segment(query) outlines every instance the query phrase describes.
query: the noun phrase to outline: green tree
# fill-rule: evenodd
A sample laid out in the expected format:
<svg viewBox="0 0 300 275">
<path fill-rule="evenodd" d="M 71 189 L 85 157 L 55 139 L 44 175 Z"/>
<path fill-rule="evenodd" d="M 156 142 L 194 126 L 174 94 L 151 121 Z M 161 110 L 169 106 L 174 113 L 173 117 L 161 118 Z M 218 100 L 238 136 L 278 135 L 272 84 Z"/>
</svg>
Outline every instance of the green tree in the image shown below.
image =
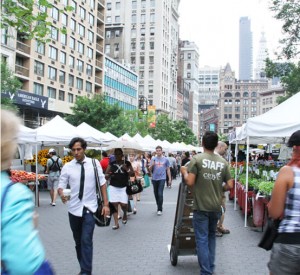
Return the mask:
<svg viewBox="0 0 300 275">
<path fill-rule="evenodd" d="M 154 128 L 149 128 L 149 134 L 155 139 L 166 140 L 170 142 L 170 143 L 177 142 L 183 142 L 187 144 L 197 145 L 197 139 L 190 128 L 188 126 L 186 122 L 182 120 L 180 121 L 174 121 L 169 119 L 167 115 L 159 115 L 156 119 L 156 127 Z"/>
<path fill-rule="evenodd" d="M 6 63 L 2 62 L 1 63 L 1 94 L 3 93 L 14 93 L 19 89 L 22 87 L 22 83 L 18 80 L 18 78 L 14 76 L 13 72 L 9 69 Z M 4 97 L 1 95 L 1 107 L 8 109 L 17 111 L 18 109 L 17 107 L 9 97 Z"/>
<path fill-rule="evenodd" d="M 103 95 L 96 95 L 91 99 L 84 97 L 78 97 L 74 105 L 71 109 L 73 110 L 73 114 L 66 117 L 66 120 L 72 124 L 72 125 L 77 126 L 83 122 L 87 123 L 93 127 L 101 131 L 110 127 L 112 124 L 111 122 L 121 115 L 122 109 L 116 105 L 109 105 L 105 100 Z"/>
<path fill-rule="evenodd" d="M 4 28 L 8 26 L 12 27 L 18 31 L 26 39 L 35 39 L 39 41 L 48 41 L 51 31 L 50 26 L 52 25 L 51 22 L 47 21 L 48 16 L 47 9 L 52 8 L 52 4 L 46 0 L 3 0 L 1 4 L 2 8 L 1 21 L 1 28 Z M 65 7 L 66 12 L 74 9 L 69 6 Z M 61 29 L 62 32 L 66 32 L 66 29 Z"/>
<path fill-rule="evenodd" d="M 289 60 L 290 59 L 297 56 L 300 52 L 299 46 L 300 38 L 300 4 L 299 0 L 295 1 L 289 0 L 272 0 L 270 8 L 275 14 L 275 18 L 279 20 L 283 21 L 282 31 L 284 37 L 279 41 L 283 47 L 281 52 L 279 55 L 284 57 Z"/>
</svg>

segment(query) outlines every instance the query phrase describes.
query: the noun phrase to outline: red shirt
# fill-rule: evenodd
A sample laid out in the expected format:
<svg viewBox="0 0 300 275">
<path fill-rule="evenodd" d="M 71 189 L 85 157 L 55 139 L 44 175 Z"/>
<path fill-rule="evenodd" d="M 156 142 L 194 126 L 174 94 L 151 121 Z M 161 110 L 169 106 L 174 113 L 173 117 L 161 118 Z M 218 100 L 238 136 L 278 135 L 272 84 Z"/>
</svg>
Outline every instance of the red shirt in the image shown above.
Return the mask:
<svg viewBox="0 0 300 275">
<path fill-rule="evenodd" d="M 100 162 L 100 164 L 102 168 L 104 173 L 105 173 L 106 170 L 109 164 L 109 157 L 104 157 Z"/>
</svg>

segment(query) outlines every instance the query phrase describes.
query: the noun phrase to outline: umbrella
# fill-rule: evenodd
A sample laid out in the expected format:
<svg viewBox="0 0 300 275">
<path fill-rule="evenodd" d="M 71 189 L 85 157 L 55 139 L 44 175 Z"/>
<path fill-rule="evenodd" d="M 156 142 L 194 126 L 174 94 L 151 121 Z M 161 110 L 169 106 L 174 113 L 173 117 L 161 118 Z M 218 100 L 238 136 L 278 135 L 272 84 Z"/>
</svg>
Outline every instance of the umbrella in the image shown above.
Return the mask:
<svg viewBox="0 0 300 275">
<path fill-rule="evenodd" d="M 115 141 L 113 142 L 107 147 L 105 149 L 109 154 L 113 154 L 115 149 L 117 148 L 121 148 L 124 154 L 132 154 L 143 153 L 144 151 L 142 147 L 137 143 L 132 141 L 120 140 L 119 141 Z"/>
</svg>

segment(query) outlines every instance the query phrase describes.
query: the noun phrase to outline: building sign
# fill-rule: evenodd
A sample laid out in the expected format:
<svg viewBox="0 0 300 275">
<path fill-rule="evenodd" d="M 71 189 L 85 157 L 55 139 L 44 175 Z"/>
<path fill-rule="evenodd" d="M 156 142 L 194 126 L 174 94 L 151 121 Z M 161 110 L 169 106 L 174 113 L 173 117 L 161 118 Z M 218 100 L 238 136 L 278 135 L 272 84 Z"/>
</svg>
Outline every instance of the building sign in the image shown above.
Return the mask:
<svg viewBox="0 0 300 275">
<path fill-rule="evenodd" d="M 48 97 L 43 96 L 23 91 L 18 91 L 14 93 L 8 92 L 3 92 L 2 91 L 1 96 L 11 99 L 13 103 L 20 105 L 27 106 L 35 108 L 48 110 Z"/>
<path fill-rule="evenodd" d="M 209 131 L 215 132 L 215 125 L 216 124 L 213 123 L 209 124 Z"/>
<path fill-rule="evenodd" d="M 149 127 L 151 128 L 155 128 L 156 126 L 156 106 L 152 105 L 148 105 L 148 119 Z"/>
</svg>

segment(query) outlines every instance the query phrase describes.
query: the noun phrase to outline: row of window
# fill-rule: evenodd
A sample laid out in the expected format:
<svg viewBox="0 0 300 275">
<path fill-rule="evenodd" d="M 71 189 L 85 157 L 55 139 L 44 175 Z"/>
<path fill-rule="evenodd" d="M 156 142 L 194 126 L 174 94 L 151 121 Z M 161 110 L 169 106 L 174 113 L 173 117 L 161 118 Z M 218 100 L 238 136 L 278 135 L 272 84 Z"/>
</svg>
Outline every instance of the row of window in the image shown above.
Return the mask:
<svg viewBox="0 0 300 275">
<path fill-rule="evenodd" d="M 142 41 L 141 40 L 139 50 L 145 50 L 146 42 Z M 138 44 L 134 41 L 132 42 L 131 43 L 131 51 L 136 51 L 136 44 Z M 149 50 L 154 50 L 154 41 L 149 41 Z"/>
<path fill-rule="evenodd" d="M 269 104 L 273 104 L 273 98 L 272 97 L 270 98 L 263 98 L 262 103 L 264 105 Z"/>
<path fill-rule="evenodd" d="M 233 97 L 233 94 L 229 92 L 226 92 L 224 95 L 224 97 Z M 241 97 L 241 93 L 240 92 L 236 92 L 234 95 L 234 97 Z M 257 97 L 257 93 L 255 92 L 251 92 L 251 97 Z M 249 97 L 249 93 L 248 92 L 244 92 L 243 95 L 243 97 Z"/>
<path fill-rule="evenodd" d="M 137 14 L 132 14 L 131 17 L 131 23 L 136 24 L 134 23 L 138 23 L 145 24 L 146 22 L 146 14 L 141 14 L 140 16 L 140 20 L 141 21 L 137 22 Z M 155 13 L 150 13 L 150 23 L 154 23 L 155 21 Z"/>
<path fill-rule="evenodd" d="M 115 98 L 110 97 L 106 95 L 105 98 L 106 102 L 107 102 L 111 105 L 115 104 L 116 102 L 118 105 L 118 106 L 125 110 L 136 110 L 137 108 L 136 106 L 129 104 L 125 102 L 119 100 Z"/>
<path fill-rule="evenodd" d="M 137 81 L 137 75 L 136 75 L 125 69 L 120 66 L 114 62 L 108 59 L 105 59 L 105 66 L 106 68 L 110 68 L 114 71 L 121 74 L 130 79 L 134 81 Z"/>
<path fill-rule="evenodd" d="M 66 93 L 66 92 L 62 90 L 58 90 L 58 99 L 57 96 L 57 89 L 56 89 L 52 87 L 47 87 L 47 96 L 50 98 L 57 99 L 61 101 L 65 101 L 66 100 L 65 95 L 67 94 L 67 102 L 72 103 L 74 103 L 74 96 L 72 93 Z M 40 95 L 44 95 L 44 85 L 38 83 L 34 83 L 34 94 Z"/>
<path fill-rule="evenodd" d="M 136 97 L 137 93 L 136 89 L 135 89 L 116 80 L 111 78 L 112 77 L 105 76 L 104 81 L 104 85 L 112 88 L 116 90 L 126 94 L 133 97 Z"/>
<path fill-rule="evenodd" d="M 71 6 L 73 8 L 72 12 L 76 13 L 77 11 L 77 2 L 79 1 L 73 0 L 62 0 L 62 4 L 66 6 Z M 87 2 L 87 6 L 91 8 L 91 9 L 95 9 L 95 0 L 83 0 L 80 2 Z M 80 8 L 82 8 L 80 5 L 79 8 L 80 6 L 79 11 L 80 13 Z"/>
<path fill-rule="evenodd" d="M 229 100 L 224 100 L 224 104 L 227 105 L 231 105 L 233 102 L 231 99 Z M 242 101 L 244 105 L 248 105 L 249 104 L 249 100 L 247 99 L 245 99 Z M 237 105 L 241 104 L 241 100 L 238 99 L 234 101 L 235 104 Z M 252 99 L 251 102 L 252 105 L 256 105 L 257 102 L 256 99 Z"/>
<path fill-rule="evenodd" d="M 252 111 L 250 112 L 255 112 L 257 111 L 257 107 L 255 106 L 250 107 L 252 108 L 246 106 L 242 108 L 242 111 L 245 112 L 249 112 L 250 109 Z M 232 113 L 233 110 L 232 107 L 224 107 L 224 113 Z M 240 112 L 241 110 L 241 108 L 239 107 L 235 107 L 234 110 L 234 112 Z"/>
<path fill-rule="evenodd" d="M 144 65 L 145 63 L 145 59 L 146 57 L 144 56 L 140 56 L 139 59 L 139 63 L 140 65 Z M 149 64 L 154 64 L 154 56 L 152 55 L 147 57 L 149 58 Z M 131 56 L 131 64 L 136 64 L 136 58 L 135 56 Z"/>
<path fill-rule="evenodd" d="M 141 0 L 140 2 L 141 3 L 140 6 L 142 9 L 145 9 L 147 5 L 147 1 L 145 0 Z M 132 0 L 132 9 L 137 9 L 137 2 L 136 0 Z M 155 0 L 151 0 L 149 1 L 150 3 L 150 7 L 153 8 L 155 7 Z"/>
<path fill-rule="evenodd" d="M 131 38 L 136 38 L 137 36 L 137 30 L 134 26 L 131 30 Z M 140 28 L 140 34 L 141 36 L 145 36 L 146 34 L 146 29 L 147 28 L 144 27 Z M 150 36 L 154 36 L 155 34 L 155 27 L 151 27 L 150 26 L 149 31 Z"/>
</svg>

